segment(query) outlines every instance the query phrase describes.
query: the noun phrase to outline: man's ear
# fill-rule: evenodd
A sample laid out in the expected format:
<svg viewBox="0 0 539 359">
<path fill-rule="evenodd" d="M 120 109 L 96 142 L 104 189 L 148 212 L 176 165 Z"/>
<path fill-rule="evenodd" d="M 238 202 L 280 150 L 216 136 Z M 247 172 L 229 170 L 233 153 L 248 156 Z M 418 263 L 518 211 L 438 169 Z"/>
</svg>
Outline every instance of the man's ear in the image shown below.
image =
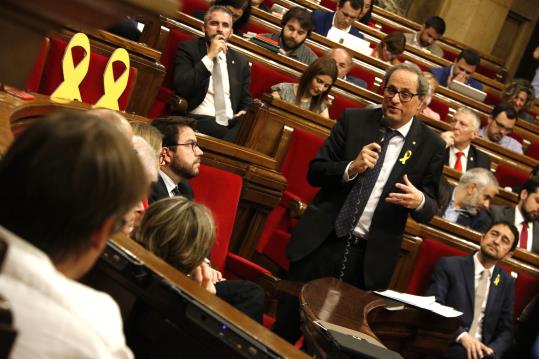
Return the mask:
<svg viewBox="0 0 539 359">
<path fill-rule="evenodd" d="M 466 187 L 467 191 L 468 194 L 472 194 L 477 188 L 477 184 L 473 182 L 469 182 Z"/>
<path fill-rule="evenodd" d="M 91 236 L 91 249 L 98 253 L 102 253 L 106 245 L 107 241 L 111 237 L 111 232 L 116 222 L 113 217 L 109 217 L 103 221 L 99 228 L 94 231 Z"/>
<path fill-rule="evenodd" d="M 162 147 L 161 149 L 160 158 L 160 165 L 162 165 L 167 164 L 172 162 L 172 154 L 170 148 L 166 147 Z"/>
<path fill-rule="evenodd" d="M 492 116 L 488 116 L 487 119 L 487 124 L 491 125 L 489 124 L 491 123 L 493 119 Z"/>
<path fill-rule="evenodd" d="M 519 198 L 525 200 L 527 198 L 528 194 L 527 190 L 526 189 L 522 189 L 520 192 L 520 194 Z"/>
</svg>

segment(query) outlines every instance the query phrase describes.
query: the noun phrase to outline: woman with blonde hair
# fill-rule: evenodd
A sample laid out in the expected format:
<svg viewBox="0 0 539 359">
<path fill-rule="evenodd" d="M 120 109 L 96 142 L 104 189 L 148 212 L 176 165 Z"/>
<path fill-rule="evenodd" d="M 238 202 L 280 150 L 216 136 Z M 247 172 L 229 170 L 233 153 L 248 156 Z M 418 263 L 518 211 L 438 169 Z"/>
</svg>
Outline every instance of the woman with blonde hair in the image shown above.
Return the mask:
<svg viewBox="0 0 539 359">
<path fill-rule="evenodd" d="M 439 85 L 437 81 L 434 77 L 430 72 L 423 72 L 423 74 L 429 83 L 429 89 L 425 97 L 423 105 L 423 109 L 421 113 L 423 115 L 438 121 L 442 120 L 441 119 L 440 115 L 429 107 L 430 104 L 438 86 Z"/>
<path fill-rule="evenodd" d="M 502 93 L 502 102 L 508 103 L 514 107 L 517 113 L 517 117 L 528 122 L 534 122 L 534 117 L 530 114 L 526 112 L 532 105 L 535 99 L 535 91 L 530 82 L 524 79 L 514 79 Z"/>
</svg>

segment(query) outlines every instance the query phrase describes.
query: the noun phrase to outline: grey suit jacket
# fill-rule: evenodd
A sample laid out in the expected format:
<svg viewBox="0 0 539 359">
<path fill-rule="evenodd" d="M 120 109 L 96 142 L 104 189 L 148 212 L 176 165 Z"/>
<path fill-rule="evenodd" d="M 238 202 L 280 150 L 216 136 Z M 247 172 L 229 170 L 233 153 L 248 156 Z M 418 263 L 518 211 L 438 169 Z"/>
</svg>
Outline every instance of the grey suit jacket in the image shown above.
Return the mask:
<svg viewBox="0 0 539 359">
<path fill-rule="evenodd" d="M 515 207 L 495 205 L 490 207 L 490 213 L 493 221 L 505 220 L 514 223 L 515 219 L 515 211 L 516 211 Z M 533 241 L 531 251 L 535 253 L 539 253 L 539 221 L 533 221 Z"/>
</svg>

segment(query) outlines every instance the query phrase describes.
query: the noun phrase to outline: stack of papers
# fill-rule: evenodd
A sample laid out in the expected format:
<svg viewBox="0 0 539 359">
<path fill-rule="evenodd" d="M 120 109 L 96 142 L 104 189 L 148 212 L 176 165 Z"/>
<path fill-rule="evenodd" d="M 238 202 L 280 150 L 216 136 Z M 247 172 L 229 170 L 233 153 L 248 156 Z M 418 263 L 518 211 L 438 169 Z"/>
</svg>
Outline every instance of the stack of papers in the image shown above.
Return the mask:
<svg viewBox="0 0 539 359">
<path fill-rule="evenodd" d="M 451 307 L 445 306 L 441 304 L 436 302 L 434 296 L 420 296 L 397 292 L 392 290 L 387 290 L 383 291 L 375 291 L 376 294 L 411 305 L 417 307 L 428 310 L 435 313 L 448 318 L 457 317 L 463 314 L 462 312 L 458 311 Z"/>
</svg>

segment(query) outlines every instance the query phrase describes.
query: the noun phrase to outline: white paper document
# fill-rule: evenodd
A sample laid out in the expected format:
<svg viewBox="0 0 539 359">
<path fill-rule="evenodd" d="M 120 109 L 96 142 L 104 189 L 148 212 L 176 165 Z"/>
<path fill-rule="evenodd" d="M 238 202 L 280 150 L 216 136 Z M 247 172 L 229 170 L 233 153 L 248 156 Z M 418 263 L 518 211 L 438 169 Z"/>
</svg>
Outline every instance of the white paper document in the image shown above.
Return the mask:
<svg viewBox="0 0 539 359">
<path fill-rule="evenodd" d="M 431 311 L 442 316 L 450 318 L 459 316 L 463 314 L 462 312 L 458 311 L 451 307 L 445 306 L 441 304 L 436 302 L 434 296 L 420 296 L 397 292 L 392 290 L 387 290 L 383 291 L 375 291 L 376 294 L 395 300 L 417 307 Z"/>
</svg>

